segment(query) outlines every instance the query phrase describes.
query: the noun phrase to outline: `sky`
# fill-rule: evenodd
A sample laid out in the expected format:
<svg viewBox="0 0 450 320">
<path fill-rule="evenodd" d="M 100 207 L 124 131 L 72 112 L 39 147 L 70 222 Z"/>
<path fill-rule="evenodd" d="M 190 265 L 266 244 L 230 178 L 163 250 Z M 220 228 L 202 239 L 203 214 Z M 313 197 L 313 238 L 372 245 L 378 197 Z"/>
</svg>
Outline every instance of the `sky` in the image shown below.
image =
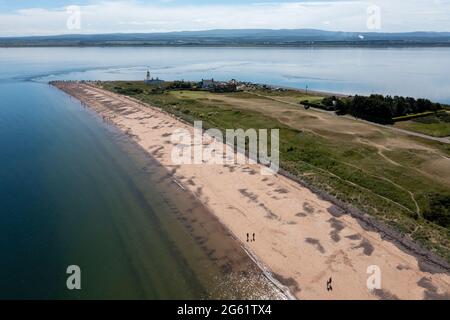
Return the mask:
<svg viewBox="0 0 450 320">
<path fill-rule="evenodd" d="M 173 0 L 57 0 L 52 1 L 20 0 L 0 0 L 0 36 L 13 36 L 74 34 L 187 31 L 217 29 L 295 29 L 308 28 L 337 31 L 372 32 L 450 31 L 450 0 L 375 0 L 371 1 L 349 0 L 297 0 L 287 1 L 265 0 L 193 0 L 189 1 Z"/>
</svg>

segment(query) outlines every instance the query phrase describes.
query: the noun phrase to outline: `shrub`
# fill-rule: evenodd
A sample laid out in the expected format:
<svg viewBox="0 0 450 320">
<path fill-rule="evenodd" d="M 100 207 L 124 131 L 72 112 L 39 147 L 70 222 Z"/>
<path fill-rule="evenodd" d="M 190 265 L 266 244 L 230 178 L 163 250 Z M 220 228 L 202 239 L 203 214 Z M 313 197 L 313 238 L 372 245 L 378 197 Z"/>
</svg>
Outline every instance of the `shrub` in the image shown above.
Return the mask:
<svg viewBox="0 0 450 320">
<path fill-rule="evenodd" d="M 429 198 L 430 198 L 430 202 L 429 207 L 423 214 L 425 219 L 446 228 L 450 228 L 450 195 L 438 194 L 431 194 Z"/>
</svg>

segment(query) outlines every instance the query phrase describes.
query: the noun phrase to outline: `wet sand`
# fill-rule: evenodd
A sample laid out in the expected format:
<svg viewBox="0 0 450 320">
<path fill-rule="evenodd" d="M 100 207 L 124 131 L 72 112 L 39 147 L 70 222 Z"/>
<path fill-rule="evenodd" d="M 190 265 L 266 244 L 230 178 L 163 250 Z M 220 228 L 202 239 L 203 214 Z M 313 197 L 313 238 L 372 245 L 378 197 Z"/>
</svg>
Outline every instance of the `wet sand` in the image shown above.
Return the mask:
<svg viewBox="0 0 450 320">
<path fill-rule="evenodd" d="M 196 282 L 200 283 L 205 293 L 195 299 L 241 299 L 255 300 L 278 299 L 289 299 L 289 292 L 281 283 L 272 281 L 269 274 L 263 272 L 254 262 L 252 258 L 242 248 L 240 243 L 227 229 L 199 200 L 194 194 L 185 191 L 173 177 L 173 173 L 163 166 L 136 143 L 113 126 L 108 126 L 109 131 L 117 138 L 117 145 L 133 159 L 141 169 L 137 174 L 142 185 L 152 184 L 152 188 L 158 189 L 158 193 L 150 196 L 150 201 L 158 210 L 153 213 L 161 217 L 158 222 L 169 235 L 171 240 L 177 245 L 177 249 L 192 277 Z M 129 226 L 129 234 L 135 234 L 137 229 L 144 229 L 146 225 L 136 227 Z M 142 250 L 148 250 L 148 243 L 141 243 Z M 129 220 L 130 213 L 126 212 L 124 223 Z M 141 279 L 145 279 L 146 272 L 151 272 L 147 270 L 142 272 Z M 148 211 L 155 211 L 152 207 Z M 146 285 L 152 286 L 151 282 Z"/>
<path fill-rule="evenodd" d="M 257 257 L 257 263 L 287 287 L 296 298 L 303 299 L 450 299 L 450 279 L 449 270 L 430 261 L 426 253 L 407 249 L 402 244 L 406 241 L 389 237 L 373 225 L 369 226 L 367 219 L 361 219 L 345 212 L 343 208 L 313 192 L 308 188 L 282 175 L 265 176 L 260 174 L 261 165 L 174 165 L 171 160 L 172 145 L 171 136 L 175 129 L 181 128 L 193 132 L 191 126 L 156 108 L 145 106 L 133 99 L 108 92 L 88 84 L 73 82 L 55 82 L 54 85 L 93 109 L 106 121 L 118 127 L 170 171 L 172 180 L 185 192 L 190 192 L 206 206 L 252 256 Z M 369 290 L 367 286 L 367 268 L 374 265 L 381 270 L 381 289 Z M 332 279 L 332 290 L 327 290 L 327 282 Z M 415 249 L 413 244 L 408 249 Z"/>
</svg>

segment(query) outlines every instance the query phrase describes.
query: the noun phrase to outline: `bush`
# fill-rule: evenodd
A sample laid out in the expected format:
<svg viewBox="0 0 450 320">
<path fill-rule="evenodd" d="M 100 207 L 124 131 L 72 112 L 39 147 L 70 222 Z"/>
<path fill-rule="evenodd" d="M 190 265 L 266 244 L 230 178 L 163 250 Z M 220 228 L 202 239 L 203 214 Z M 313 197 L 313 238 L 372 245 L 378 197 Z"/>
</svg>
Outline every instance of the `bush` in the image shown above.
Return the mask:
<svg viewBox="0 0 450 320">
<path fill-rule="evenodd" d="M 450 114 L 444 111 L 433 114 L 433 115 L 430 116 L 418 118 L 413 120 L 415 122 L 427 124 L 431 124 L 443 122 L 444 123 L 450 123 Z"/>
<path fill-rule="evenodd" d="M 450 228 L 450 195 L 436 194 L 431 194 L 429 198 L 430 198 L 430 202 L 429 207 L 423 214 L 425 219 L 446 228 Z"/>
<path fill-rule="evenodd" d="M 117 93 L 125 95 L 135 95 L 142 94 L 143 92 L 143 90 L 139 88 L 129 88 L 115 87 L 114 89 Z"/>
<path fill-rule="evenodd" d="M 338 99 L 335 97 L 328 97 L 323 99 L 322 103 L 326 106 L 334 105 L 336 113 L 340 115 L 349 114 L 362 119 L 384 124 L 390 124 L 394 122 L 394 118 L 408 117 L 408 115 L 421 113 L 434 112 L 443 108 L 440 104 L 433 103 L 426 99 L 416 99 L 409 97 L 402 97 L 396 96 L 394 97 L 374 94 L 367 97 L 357 95 L 353 97 L 345 99 Z"/>
</svg>

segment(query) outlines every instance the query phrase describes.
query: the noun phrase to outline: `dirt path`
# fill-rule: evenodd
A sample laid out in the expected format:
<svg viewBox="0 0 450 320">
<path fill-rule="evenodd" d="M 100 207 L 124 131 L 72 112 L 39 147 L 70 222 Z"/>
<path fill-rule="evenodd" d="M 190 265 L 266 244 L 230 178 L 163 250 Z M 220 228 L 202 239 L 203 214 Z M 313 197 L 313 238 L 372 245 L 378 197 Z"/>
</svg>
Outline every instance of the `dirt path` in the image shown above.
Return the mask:
<svg viewBox="0 0 450 320">
<path fill-rule="evenodd" d="M 450 137 L 435 137 L 427 135 L 420 133 L 409 131 L 404 129 L 398 128 L 391 126 L 379 124 L 361 119 L 346 115 L 341 117 L 343 117 L 357 121 L 360 121 L 372 125 L 384 128 L 391 130 L 408 135 L 422 138 L 426 139 L 440 142 L 450 144 Z M 264 98 L 278 102 L 298 107 L 302 105 L 295 103 L 286 101 L 272 97 L 263 95 L 249 91 L 246 93 L 252 94 L 259 97 Z M 310 108 L 312 110 L 329 114 L 336 115 L 332 112 L 312 107 Z"/>
</svg>

